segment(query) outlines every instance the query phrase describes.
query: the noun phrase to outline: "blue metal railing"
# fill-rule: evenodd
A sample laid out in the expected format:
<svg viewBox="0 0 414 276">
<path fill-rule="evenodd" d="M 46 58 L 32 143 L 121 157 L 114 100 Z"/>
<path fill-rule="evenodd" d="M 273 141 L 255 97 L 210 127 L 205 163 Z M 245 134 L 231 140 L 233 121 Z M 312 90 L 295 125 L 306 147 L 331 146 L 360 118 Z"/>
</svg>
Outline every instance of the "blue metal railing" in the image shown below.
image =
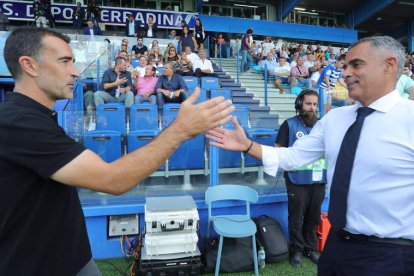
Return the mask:
<svg viewBox="0 0 414 276">
<path fill-rule="evenodd" d="M 265 106 L 268 106 L 268 78 L 267 65 L 265 62 L 264 67 L 264 96 Z"/>
</svg>

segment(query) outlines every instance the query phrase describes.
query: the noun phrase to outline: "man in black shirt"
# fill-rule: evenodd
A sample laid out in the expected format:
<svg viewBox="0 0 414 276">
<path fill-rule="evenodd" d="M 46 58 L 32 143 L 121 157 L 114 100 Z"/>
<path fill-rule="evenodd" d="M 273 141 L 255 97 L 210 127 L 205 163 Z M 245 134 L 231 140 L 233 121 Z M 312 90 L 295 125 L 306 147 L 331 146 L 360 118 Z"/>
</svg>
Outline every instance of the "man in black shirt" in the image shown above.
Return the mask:
<svg viewBox="0 0 414 276">
<path fill-rule="evenodd" d="M 148 56 L 148 48 L 144 45 L 143 44 L 143 39 L 142 37 L 138 37 L 137 40 L 137 45 L 135 45 L 132 47 L 132 51 L 131 54 L 136 56 L 135 57 L 138 59 L 141 57 L 139 56 Z"/>
<path fill-rule="evenodd" d="M 69 38 L 50 29 L 25 27 L 17 29 L 10 34 L 5 44 L 4 53 L 7 66 L 15 80 L 14 91 L 5 103 L 0 104 L 0 270 L 0 275 L 101 275 L 92 259 L 85 223 L 76 187 L 80 187 L 112 194 L 121 194 L 129 190 L 153 172 L 187 139 L 214 127 L 225 124 L 234 108 L 228 106 L 232 103 L 219 97 L 197 105 L 193 105 L 199 94 L 199 89 L 182 105 L 176 120 L 155 139 L 145 147 L 126 155 L 110 164 L 106 163 L 94 153 L 72 140 L 56 122 L 56 115 L 51 111 L 57 99 L 72 98 L 74 83 L 79 74 L 74 65 L 74 57 L 69 45 Z"/>
</svg>

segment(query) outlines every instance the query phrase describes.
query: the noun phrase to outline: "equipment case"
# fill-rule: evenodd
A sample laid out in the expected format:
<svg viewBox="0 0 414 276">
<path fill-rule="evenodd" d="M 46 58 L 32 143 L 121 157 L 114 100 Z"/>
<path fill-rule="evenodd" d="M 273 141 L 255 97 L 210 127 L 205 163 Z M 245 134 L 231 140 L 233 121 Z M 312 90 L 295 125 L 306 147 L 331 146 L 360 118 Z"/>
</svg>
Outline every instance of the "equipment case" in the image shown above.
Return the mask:
<svg viewBox="0 0 414 276">
<path fill-rule="evenodd" d="M 151 256 L 163 254 L 170 254 L 179 253 L 186 252 L 184 253 L 192 252 L 196 251 L 198 239 L 197 232 L 173 232 L 175 233 L 153 234 L 146 234 L 144 241 L 146 253 L 147 255 Z"/>
</svg>

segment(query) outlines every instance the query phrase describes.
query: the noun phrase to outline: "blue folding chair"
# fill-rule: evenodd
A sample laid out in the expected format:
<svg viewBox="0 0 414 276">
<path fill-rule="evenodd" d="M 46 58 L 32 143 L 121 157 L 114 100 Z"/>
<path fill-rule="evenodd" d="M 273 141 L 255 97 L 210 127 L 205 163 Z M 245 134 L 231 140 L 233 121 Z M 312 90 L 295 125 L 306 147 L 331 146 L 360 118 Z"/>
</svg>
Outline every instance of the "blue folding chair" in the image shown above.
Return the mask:
<svg viewBox="0 0 414 276">
<path fill-rule="evenodd" d="M 290 93 L 295 95 L 299 95 L 301 93 L 302 89 L 301 87 L 295 86 L 296 87 L 292 87 Z"/>
<path fill-rule="evenodd" d="M 157 70 L 160 75 L 163 75 L 165 70 L 163 66 L 159 66 L 158 68 L 157 66 Z"/>
<path fill-rule="evenodd" d="M 109 163 L 114 161 L 120 158 L 122 154 L 121 145 L 121 136 L 120 132 L 115 131 L 103 130 L 98 130 L 94 131 L 86 132 L 84 136 L 84 143 L 85 147 L 86 147 L 94 152 L 99 156 L 105 161 Z"/>
<path fill-rule="evenodd" d="M 277 133 L 274 129 L 264 128 L 253 128 L 246 131 L 249 138 L 253 141 L 261 145 L 274 146 L 276 139 Z M 259 160 L 247 154 L 246 155 L 245 166 L 263 166 L 262 161 Z"/>
<path fill-rule="evenodd" d="M 158 130 L 158 109 L 157 105 L 151 104 L 133 104 L 130 109 L 130 123 L 129 127 L 130 131 L 141 130 Z"/>
<path fill-rule="evenodd" d="M 183 79 L 187 87 L 189 92 L 192 92 L 195 88 L 199 86 L 199 81 L 197 77 L 193 76 L 183 76 Z"/>
<path fill-rule="evenodd" d="M 131 59 L 130 64 L 131 62 L 131 66 L 133 66 L 135 68 L 139 66 L 139 59 Z"/>
<path fill-rule="evenodd" d="M 162 124 L 162 128 L 165 128 L 171 124 L 175 119 L 181 106 L 180 104 L 172 103 L 168 103 L 163 106 Z"/>
<path fill-rule="evenodd" d="M 258 199 L 258 195 L 257 191 L 247 186 L 237 185 L 220 185 L 207 188 L 205 196 L 205 201 L 208 206 L 208 219 L 207 238 L 209 238 L 211 226 L 220 237 L 215 270 L 215 276 L 219 275 L 221 257 L 224 237 L 233 238 L 242 238 L 251 236 L 252 244 L 254 267 L 255 275 L 259 276 L 258 269 L 257 256 L 255 234 L 257 230 L 255 223 L 251 220 L 250 211 L 250 203 L 255 203 Z M 246 213 L 244 214 L 234 214 L 234 209 L 231 214 L 226 215 L 224 214 L 213 216 L 212 211 L 212 203 L 218 201 L 234 201 L 232 200 L 245 201 Z"/>
<path fill-rule="evenodd" d="M 201 77 L 201 88 L 202 88 L 208 91 L 212 89 L 219 88 L 220 88 L 219 78 L 215 77 Z"/>
</svg>

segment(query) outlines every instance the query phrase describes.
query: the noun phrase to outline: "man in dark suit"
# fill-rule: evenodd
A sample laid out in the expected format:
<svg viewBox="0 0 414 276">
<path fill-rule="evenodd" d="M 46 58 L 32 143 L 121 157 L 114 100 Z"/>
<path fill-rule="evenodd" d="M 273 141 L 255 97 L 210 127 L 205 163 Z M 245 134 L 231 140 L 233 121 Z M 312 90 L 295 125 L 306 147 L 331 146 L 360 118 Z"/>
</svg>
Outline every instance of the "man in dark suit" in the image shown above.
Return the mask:
<svg viewBox="0 0 414 276">
<path fill-rule="evenodd" d="M 83 34 L 86 35 L 90 35 L 92 37 L 96 35 L 103 35 L 101 29 L 100 30 L 99 26 L 95 26 L 94 22 L 91 19 L 87 21 L 87 24 L 88 26 L 84 28 L 84 30 Z"/>
<path fill-rule="evenodd" d="M 145 30 L 146 37 L 152 38 L 156 38 L 157 36 L 157 29 L 158 31 L 157 23 L 154 22 L 154 19 L 152 15 L 149 15 L 147 21 L 147 22 L 144 27 L 144 32 Z"/>
<path fill-rule="evenodd" d="M 135 20 L 133 15 L 132 14 L 128 14 L 128 19 L 125 25 L 125 35 L 131 37 L 136 37 L 140 35 L 140 29 L 139 22 Z"/>
<path fill-rule="evenodd" d="M 81 3 L 79 2 L 77 2 L 77 5 L 75 9 L 74 10 L 72 18 L 73 22 L 73 28 L 77 30 L 81 28 L 83 21 L 85 17 L 85 12 L 84 8 L 81 7 Z"/>
</svg>

